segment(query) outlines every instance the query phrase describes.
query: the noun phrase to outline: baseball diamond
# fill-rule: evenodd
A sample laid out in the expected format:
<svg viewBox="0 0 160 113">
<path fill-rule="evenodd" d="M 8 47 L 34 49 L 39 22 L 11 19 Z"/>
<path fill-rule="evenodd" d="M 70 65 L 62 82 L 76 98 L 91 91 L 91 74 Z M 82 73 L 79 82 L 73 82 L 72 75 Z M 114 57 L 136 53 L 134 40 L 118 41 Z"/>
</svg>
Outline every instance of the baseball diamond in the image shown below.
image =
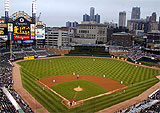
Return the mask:
<svg viewBox="0 0 160 113">
<path fill-rule="evenodd" d="M 160 75 L 160 70 L 158 70 L 141 66 L 136 66 L 123 61 L 105 58 L 81 57 L 69 57 L 63 56 L 65 57 L 57 57 L 46 59 L 40 59 L 25 61 L 17 62 L 21 67 L 20 69 L 23 87 L 42 105 L 50 112 L 97 112 L 111 106 L 132 98 L 139 95 L 160 81 L 155 77 Z M 83 89 L 78 92 L 73 89 L 78 87 Z M 77 75 L 80 77 L 77 80 Z M 123 81 L 123 84 L 120 83 Z"/>
</svg>

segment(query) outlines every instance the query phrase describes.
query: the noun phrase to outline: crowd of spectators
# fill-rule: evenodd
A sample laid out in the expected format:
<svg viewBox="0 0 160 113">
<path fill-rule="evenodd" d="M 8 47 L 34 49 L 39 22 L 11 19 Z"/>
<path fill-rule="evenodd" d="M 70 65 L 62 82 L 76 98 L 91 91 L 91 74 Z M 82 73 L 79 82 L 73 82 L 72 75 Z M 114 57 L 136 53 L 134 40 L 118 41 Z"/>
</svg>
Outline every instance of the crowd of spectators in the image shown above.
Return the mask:
<svg viewBox="0 0 160 113">
<path fill-rule="evenodd" d="M 160 88 L 159 90 L 150 96 L 145 100 L 142 101 L 138 103 L 136 103 L 126 108 L 124 108 L 114 113 L 133 113 L 131 112 L 135 111 L 141 113 L 160 113 Z M 145 106 L 148 106 L 144 108 L 143 106 L 147 105 Z M 136 110 L 137 108 L 137 111 Z"/>
<path fill-rule="evenodd" d="M 136 61 L 144 57 L 151 58 L 153 57 L 158 58 L 158 55 L 156 55 L 142 51 L 142 50 L 134 48 L 130 48 L 130 49 L 126 51 L 128 51 L 127 55 L 126 53 L 124 54 L 120 54 L 119 56 L 127 58 L 129 58 L 133 61 Z"/>
<path fill-rule="evenodd" d="M 145 52 L 140 51 L 142 50 L 133 50 L 132 53 L 122 55 L 124 56 L 131 59 L 132 61 L 136 61 L 142 58 L 142 57 L 146 57 L 151 58 L 152 56 L 152 54 Z"/>
<path fill-rule="evenodd" d="M 25 58 L 23 57 L 32 56 L 36 57 L 41 56 L 45 56 L 50 57 L 51 56 L 58 55 L 60 54 L 55 52 L 49 51 L 48 51 L 38 48 L 28 48 L 18 49 L 14 48 L 12 52 L 12 59 L 16 60 L 21 59 Z M 7 57 L 8 59 L 10 57 L 10 53 L 9 49 L 4 49 L 0 51 L 4 51 L 1 53 L 5 53 L 3 55 Z"/>
<path fill-rule="evenodd" d="M 0 54 L 0 73 L 1 71 L 0 76 L 0 102 L 1 100 L 0 105 L 0 113 L 17 113 L 20 111 L 16 110 L 16 109 L 2 89 L 2 88 L 6 87 L 8 91 L 13 97 L 14 98 L 21 108 L 25 113 L 33 113 L 32 109 L 29 106 L 21 97 L 13 88 L 13 87 L 12 70 L 13 66 L 9 60 L 10 59 L 2 54 Z"/>
<path fill-rule="evenodd" d="M 1 88 L 0 91 L 0 102 L 1 100 L 0 105 L 0 113 L 18 113 L 18 112 L 12 104 L 7 97 L 3 92 Z"/>
</svg>

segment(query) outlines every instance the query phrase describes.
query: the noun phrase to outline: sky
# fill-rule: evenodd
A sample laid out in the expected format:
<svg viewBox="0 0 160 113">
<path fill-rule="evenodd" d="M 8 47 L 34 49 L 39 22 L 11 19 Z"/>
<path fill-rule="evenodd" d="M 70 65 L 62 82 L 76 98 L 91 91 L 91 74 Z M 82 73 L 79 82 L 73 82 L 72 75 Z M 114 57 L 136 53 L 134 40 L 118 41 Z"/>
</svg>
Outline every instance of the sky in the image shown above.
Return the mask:
<svg viewBox="0 0 160 113">
<path fill-rule="evenodd" d="M 90 14 L 90 7 L 94 7 L 95 9 L 95 13 L 97 13 L 101 15 L 101 22 L 110 22 L 112 21 L 117 23 L 119 18 L 119 12 L 122 11 L 126 11 L 127 15 L 127 19 L 131 19 L 131 15 L 132 7 L 133 7 L 137 6 L 141 8 L 141 18 L 146 18 L 144 17 L 149 16 L 153 13 L 151 12 L 156 12 L 157 14 L 157 21 L 160 14 L 160 9 L 159 4 L 160 6 L 160 0 L 37 0 L 37 17 L 41 11 L 41 15 L 40 20 L 44 22 L 48 26 L 52 26 L 56 27 L 65 26 L 67 21 L 76 21 L 80 24 L 83 19 L 83 14 L 88 13 L 86 14 Z M 16 12 L 20 10 L 20 11 L 24 11 L 30 15 L 31 17 L 32 4 L 32 0 L 10 0 L 10 10 L 9 15 L 11 15 Z M 0 16 L 4 16 L 4 1 L 6 0 L 0 0 Z"/>
</svg>

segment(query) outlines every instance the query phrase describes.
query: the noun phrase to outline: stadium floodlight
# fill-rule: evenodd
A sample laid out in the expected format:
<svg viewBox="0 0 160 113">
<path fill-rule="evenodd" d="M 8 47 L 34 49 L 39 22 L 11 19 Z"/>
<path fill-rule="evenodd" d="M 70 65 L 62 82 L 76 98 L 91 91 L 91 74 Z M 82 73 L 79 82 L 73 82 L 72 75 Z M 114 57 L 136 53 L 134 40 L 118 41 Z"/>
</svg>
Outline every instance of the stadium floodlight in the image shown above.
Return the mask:
<svg viewBox="0 0 160 113">
<path fill-rule="evenodd" d="M 5 11 L 9 12 L 9 0 L 5 0 Z"/>
</svg>

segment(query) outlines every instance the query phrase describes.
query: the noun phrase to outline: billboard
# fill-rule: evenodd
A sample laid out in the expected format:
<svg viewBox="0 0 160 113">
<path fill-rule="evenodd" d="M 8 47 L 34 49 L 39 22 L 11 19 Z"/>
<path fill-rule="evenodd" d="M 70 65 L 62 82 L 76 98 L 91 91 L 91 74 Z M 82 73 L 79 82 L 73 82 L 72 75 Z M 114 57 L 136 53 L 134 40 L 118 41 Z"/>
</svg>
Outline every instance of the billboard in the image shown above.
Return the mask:
<svg viewBox="0 0 160 113">
<path fill-rule="evenodd" d="M 31 39 L 30 35 L 31 36 L 30 26 L 30 22 L 25 19 L 24 17 L 19 17 L 21 18 L 16 19 L 13 24 L 14 27 L 13 32 L 13 36 L 14 40 L 30 40 Z"/>
<path fill-rule="evenodd" d="M 31 39 L 35 39 L 35 24 L 30 24 L 31 34 Z"/>
<path fill-rule="evenodd" d="M 13 32 L 9 32 L 8 35 L 8 40 L 13 40 Z"/>
<path fill-rule="evenodd" d="M 0 23 L 0 38 L 2 38 L 6 40 L 8 36 L 7 24 L 3 23 Z"/>
<path fill-rule="evenodd" d="M 13 24 L 12 23 L 8 23 L 8 32 L 13 32 Z"/>
<path fill-rule="evenodd" d="M 36 28 L 35 31 L 36 35 L 35 33 L 36 39 L 45 39 L 45 28 Z"/>
<path fill-rule="evenodd" d="M 32 60 L 36 58 L 33 56 L 28 56 L 23 58 L 25 59 L 23 60 Z"/>
</svg>

